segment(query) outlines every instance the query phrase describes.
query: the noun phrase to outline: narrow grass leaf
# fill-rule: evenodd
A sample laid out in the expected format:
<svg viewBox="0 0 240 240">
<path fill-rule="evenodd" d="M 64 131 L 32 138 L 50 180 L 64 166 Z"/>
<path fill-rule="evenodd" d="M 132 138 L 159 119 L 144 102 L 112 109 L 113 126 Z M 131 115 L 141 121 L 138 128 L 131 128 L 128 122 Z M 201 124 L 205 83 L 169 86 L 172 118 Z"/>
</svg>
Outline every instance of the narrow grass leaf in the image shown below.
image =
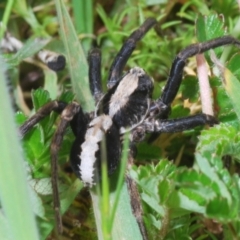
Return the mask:
<svg viewBox="0 0 240 240">
<path fill-rule="evenodd" d="M 117 185 L 115 193 L 115 200 L 113 203 L 113 205 L 110 218 L 110 222 L 111 226 L 110 229 L 112 229 L 112 224 L 113 224 L 116 211 L 119 199 L 120 194 L 121 192 L 121 188 L 122 188 L 125 176 L 125 173 L 127 165 L 129 148 L 129 133 L 125 134 L 123 144 L 123 148 L 121 160 L 119 177 L 118 178 Z"/>
<path fill-rule="evenodd" d="M 12 240 L 13 238 L 11 231 L 12 232 L 10 225 L 9 225 L 6 217 L 3 212 L 0 212 L 0 239 L 8 240 Z"/>
<path fill-rule="evenodd" d="M 14 115 L 11 109 L 10 99 L 8 94 L 8 90 L 6 86 L 6 80 L 4 77 L 3 61 L 1 58 L 0 71 L 0 95 L 5 101 L 0 101 L 0 138 L 1 147 L 0 170 L 0 187 L 1 205 L 6 218 L 11 229 L 13 239 L 23 240 L 28 239 L 39 239 L 36 222 L 31 208 L 31 204 L 29 186 L 28 187 L 25 165 L 22 154 L 20 142 L 18 138 L 16 125 L 14 121 Z"/>
<path fill-rule="evenodd" d="M 121 192 L 119 196 L 118 204 L 116 212 L 116 217 L 115 215 L 112 233 L 112 239 L 117 240 L 127 239 L 130 240 L 142 239 L 142 236 L 139 229 L 136 219 L 133 215 L 132 213 L 132 209 L 130 203 L 130 199 L 126 183 L 124 183 L 121 189 Z M 111 193 L 110 195 L 110 199 L 116 199 L 114 198 L 116 197 L 111 195 L 114 194 L 115 196 L 115 193 Z"/>
<path fill-rule="evenodd" d="M 49 69 L 45 69 L 44 72 L 44 89 L 48 91 L 51 99 L 56 99 L 58 95 L 58 89 L 57 80 L 57 76 L 56 72 L 53 71 Z"/>
<path fill-rule="evenodd" d="M 92 40 L 90 36 L 93 32 L 93 18 L 94 20 L 93 13 L 93 4 L 92 0 L 84 1 L 86 0 L 72 0 L 73 12 L 77 34 L 81 34 L 83 38 L 82 37 L 81 43 L 84 50 L 86 53 L 90 48 Z"/>
<path fill-rule="evenodd" d="M 31 57 L 39 51 L 46 46 L 50 39 L 44 38 L 46 39 L 32 38 L 30 39 L 29 39 L 17 53 L 13 55 L 9 58 L 6 58 L 6 61 L 11 67 L 19 65 L 23 60 L 29 57 Z"/>
<path fill-rule="evenodd" d="M 64 196 L 61 197 L 61 212 L 62 214 L 66 212 L 66 211 L 72 203 L 74 200 L 77 194 L 79 194 L 80 191 L 83 187 L 83 183 L 78 179 L 76 179 L 71 185 L 68 189 L 68 190 L 64 192 Z"/>
<path fill-rule="evenodd" d="M 94 110 L 94 101 L 90 91 L 88 77 L 88 65 L 83 50 L 81 46 L 73 25 L 70 18 L 65 5 L 62 0 L 55 0 L 56 7 L 59 21 L 60 25 L 60 30 L 61 36 L 63 40 L 66 51 L 68 66 L 71 78 L 72 83 L 72 87 L 77 99 L 85 112 L 89 112 Z"/>
<path fill-rule="evenodd" d="M 6 1 L 6 5 L 5 8 L 1 21 L 2 27 L 1 25 L 0 32 L 0 39 L 2 39 L 5 31 L 7 27 L 7 25 L 11 12 L 14 2 L 14 0 L 8 0 L 10 1 Z"/>
</svg>

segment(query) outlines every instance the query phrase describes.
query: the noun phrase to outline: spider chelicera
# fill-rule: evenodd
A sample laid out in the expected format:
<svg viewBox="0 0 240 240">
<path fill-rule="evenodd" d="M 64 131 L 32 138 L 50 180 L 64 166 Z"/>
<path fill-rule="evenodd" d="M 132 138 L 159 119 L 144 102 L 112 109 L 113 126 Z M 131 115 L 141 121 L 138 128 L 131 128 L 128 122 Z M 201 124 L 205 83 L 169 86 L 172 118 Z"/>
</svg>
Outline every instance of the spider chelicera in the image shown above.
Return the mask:
<svg viewBox="0 0 240 240">
<path fill-rule="evenodd" d="M 138 142 L 144 139 L 145 133 L 178 132 L 206 124 L 212 125 L 218 122 L 213 116 L 202 114 L 176 119 L 168 119 L 171 108 L 171 104 L 176 96 L 181 83 L 184 68 L 187 58 L 214 48 L 229 44 L 234 44 L 240 46 L 240 42 L 231 36 L 226 36 L 218 38 L 205 42 L 191 45 L 186 48 L 177 55 L 173 62 L 166 85 L 160 97 L 156 100 L 152 100 L 151 96 L 153 88 L 153 79 L 145 73 L 143 69 L 139 67 L 134 67 L 122 76 L 122 72 L 138 41 L 157 23 L 155 19 L 149 18 L 136 30 L 128 37 L 111 65 L 107 86 L 108 90 L 106 94 L 103 93 L 101 87 L 101 52 L 97 49 L 91 50 L 89 54 L 89 78 L 90 88 L 95 100 L 96 108 L 94 113 L 83 113 L 80 104 L 76 102 L 68 104 L 64 102 L 56 100 L 48 103 L 42 107 L 29 119 L 20 127 L 20 135 L 23 136 L 37 123 L 53 111 L 58 112 L 62 116 L 51 143 L 51 153 L 52 177 L 55 178 L 57 171 L 57 160 L 58 152 L 66 129 L 69 123 L 75 136 L 70 155 L 71 166 L 74 172 L 83 182 L 87 186 L 92 187 L 101 175 L 100 143 L 105 138 L 108 170 L 109 174 L 113 173 L 117 168 L 121 156 L 122 146 L 121 136 L 126 132 L 130 130 L 130 138 L 132 143 Z M 52 181 L 53 189 L 53 193 L 56 197 L 59 189 L 56 181 Z M 54 201 L 55 210 L 59 212 L 59 198 Z"/>
</svg>

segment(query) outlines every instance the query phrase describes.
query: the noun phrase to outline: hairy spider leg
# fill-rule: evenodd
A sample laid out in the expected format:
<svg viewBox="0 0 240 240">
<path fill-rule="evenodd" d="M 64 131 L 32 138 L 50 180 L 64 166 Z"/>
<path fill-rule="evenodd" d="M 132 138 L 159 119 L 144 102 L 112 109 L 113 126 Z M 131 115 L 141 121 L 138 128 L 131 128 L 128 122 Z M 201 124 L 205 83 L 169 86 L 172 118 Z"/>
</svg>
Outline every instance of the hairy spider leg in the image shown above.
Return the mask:
<svg viewBox="0 0 240 240">
<path fill-rule="evenodd" d="M 50 151 L 51 157 L 51 179 L 53 194 L 53 204 L 54 208 L 57 227 L 59 233 L 62 233 L 63 229 L 62 228 L 62 223 L 60 207 L 60 202 L 58 184 L 58 153 L 63 140 L 63 138 L 65 131 L 69 124 L 77 113 L 79 113 L 80 107 L 80 105 L 75 102 L 73 102 L 65 107 L 61 114 L 61 118 L 56 130 L 52 139 L 50 149 L 52 150 Z"/>
<path fill-rule="evenodd" d="M 171 104 L 176 96 L 180 86 L 182 79 L 183 71 L 187 58 L 191 57 L 200 53 L 202 53 L 212 49 L 226 45 L 232 44 L 236 45 L 240 48 L 240 41 L 230 36 L 223 36 L 225 37 L 216 38 L 202 43 L 198 43 L 190 45 L 180 52 L 179 52 L 173 62 L 167 82 L 161 96 L 157 101 L 153 102 L 150 108 L 150 114 L 154 115 L 154 111 L 159 117 L 159 119 L 167 119 L 171 109 Z M 168 120 L 164 121 L 166 125 L 169 121 L 170 126 L 166 128 L 170 132 L 174 132 L 190 129 L 193 127 L 206 124 L 212 125 L 217 122 L 211 117 L 204 114 L 200 114 L 195 116 L 191 117 L 176 119 L 176 121 Z M 149 141 L 153 141 L 159 134 L 155 132 L 149 139 Z M 184 127 L 185 126 L 183 130 L 178 125 L 182 123 Z M 163 129 L 160 129 L 156 132 L 163 132 Z M 159 120 L 159 123 L 163 121 L 164 120 Z"/>
<path fill-rule="evenodd" d="M 56 71 L 60 71 L 64 69 L 66 64 L 66 58 L 62 55 L 58 54 L 58 53 L 47 50 L 41 50 L 37 55 L 40 60 L 44 63 L 52 70 L 58 72 Z"/>
<path fill-rule="evenodd" d="M 240 41 L 230 36 L 224 36 L 222 37 L 213 39 L 205 42 L 193 44 L 187 47 L 178 54 L 172 64 L 169 77 L 168 78 L 167 83 L 163 91 L 161 96 L 158 100 L 156 104 L 162 105 L 166 105 L 166 107 L 162 114 L 164 117 L 164 115 L 168 115 L 169 109 L 172 102 L 176 96 L 180 86 L 182 79 L 183 71 L 187 58 L 191 57 L 198 54 L 205 52 L 211 49 L 212 49 L 226 45 L 232 44 L 236 45 L 240 48 Z"/>
<path fill-rule="evenodd" d="M 88 56 L 89 68 L 89 78 L 90 88 L 91 92 L 94 97 L 95 103 L 97 104 L 103 95 L 101 83 L 101 52 L 99 49 L 95 48 L 91 50 L 90 51 Z"/>
<path fill-rule="evenodd" d="M 53 191 L 53 202 L 58 232 L 62 232 L 62 224 L 60 210 L 60 201 L 58 192 L 57 173 L 58 153 L 63 139 L 64 133 L 70 121 L 73 132 L 76 135 L 80 134 L 81 130 L 79 126 L 80 125 L 75 123 L 80 119 L 83 119 L 85 115 L 83 113 L 79 105 L 74 102 L 68 105 L 67 103 L 60 101 L 54 101 L 49 102 L 42 107 L 30 118 L 19 128 L 19 133 L 22 138 L 29 130 L 53 111 L 57 112 L 57 113 L 61 114 L 61 119 L 58 125 L 50 146 L 51 152 L 51 179 Z M 85 130 L 87 127 L 85 125 Z"/>
<path fill-rule="evenodd" d="M 144 126 L 147 132 L 170 133 L 177 132 L 181 132 L 185 130 L 189 130 L 202 125 L 208 124 L 210 125 L 217 124 L 218 122 L 214 117 L 206 114 L 198 114 L 192 116 L 174 119 L 160 120 L 153 120 L 149 122 L 145 121 Z"/>
<path fill-rule="evenodd" d="M 143 211 L 141 203 L 141 199 L 136 182 L 132 179 L 129 173 L 131 169 L 134 164 L 134 157 L 131 150 L 130 152 L 129 150 L 128 163 L 128 170 L 126 174 L 126 179 L 127 187 L 129 191 L 130 201 L 131 201 L 132 211 L 135 217 L 142 235 L 142 239 L 145 240 L 149 239 L 148 238 L 148 235 L 144 224 L 143 217 Z"/>
<path fill-rule="evenodd" d="M 65 102 L 55 100 L 48 103 L 43 106 L 31 117 L 22 125 L 20 126 L 19 130 L 19 134 L 21 138 L 25 136 L 28 131 L 40 121 L 47 116 L 53 111 L 58 112 L 56 113 L 61 113 L 63 110 L 67 105 Z"/>
<path fill-rule="evenodd" d="M 141 40 L 144 35 L 157 23 L 156 19 L 152 18 L 149 18 L 145 20 L 145 21 L 141 26 L 130 35 L 124 43 L 114 60 L 110 68 L 109 76 L 108 79 L 108 83 L 107 85 L 110 90 L 119 80 L 120 80 L 122 72 L 125 66 L 127 61 L 131 55 L 135 48 L 138 41 Z"/>
<path fill-rule="evenodd" d="M 168 79 L 165 87 L 160 98 L 152 104 L 150 110 L 150 114 L 156 111 L 160 119 L 167 119 L 171 109 L 171 104 L 176 96 L 180 86 L 182 80 L 183 72 L 186 62 L 187 58 L 191 57 L 200 53 L 202 53 L 215 48 L 230 44 L 240 46 L 240 41 L 230 36 L 223 36 L 225 37 L 216 38 L 202 43 L 198 43 L 190 45 L 180 52 L 178 54 L 174 60 L 172 65 Z M 157 120 L 154 125 L 158 130 L 154 131 L 150 130 L 147 131 L 153 132 L 148 141 L 150 142 L 157 138 L 158 134 L 162 132 L 176 132 L 193 128 L 194 127 L 206 124 L 212 125 L 217 122 L 211 116 L 203 114 L 197 114 L 199 115 L 189 117 L 172 120 Z M 161 124 L 162 121 L 165 126 L 164 128 Z M 183 128 L 180 127 L 182 123 Z M 135 131 L 137 133 L 140 131 Z M 137 136 L 139 134 L 134 134 Z M 157 126 L 161 126 L 160 128 Z"/>
</svg>

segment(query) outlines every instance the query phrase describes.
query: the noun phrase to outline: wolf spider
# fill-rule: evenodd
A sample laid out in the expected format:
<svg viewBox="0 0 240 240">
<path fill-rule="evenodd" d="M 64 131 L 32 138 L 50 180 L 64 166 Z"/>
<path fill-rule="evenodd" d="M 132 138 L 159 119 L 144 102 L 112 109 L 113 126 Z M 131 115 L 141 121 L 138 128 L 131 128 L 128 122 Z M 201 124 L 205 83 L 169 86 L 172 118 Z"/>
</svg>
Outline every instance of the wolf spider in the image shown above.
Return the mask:
<svg viewBox="0 0 240 240">
<path fill-rule="evenodd" d="M 225 36 L 200 43 L 192 44 L 177 54 L 173 62 L 166 85 L 158 99 L 152 101 L 151 96 L 153 89 L 153 79 L 145 73 L 143 69 L 139 67 L 135 67 L 129 70 L 126 74 L 122 75 L 123 70 L 137 43 L 157 22 L 152 18 L 148 18 L 144 23 L 127 38 L 114 60 L 110 68 L 107 86 L 109 90 L 104 94 L 101 88 L 101 54 L 99 49 L 94 49 L 89 52 L 89 81 L 91 92 L 95 100 L 96 106 L 95 112 L 88 113 L 84 113 L 79 103 L 75 102 L 68 104 L 59 100 L 52 101 L 43 106 L 29 119 L 20 127 L 20 133 L 22 137 L 36 124 L 45 117 L 54 111 L 60 114 L 61 118 L 51 143 L 51 154 L 52 178 L 55 179 L 57 175 L 57 159 L 59 149 L 67 126 L 70 125 L 75 136 L 75 140 L 70 151 L 70 160 L 73 171 L 83 182 L 87 186 L 92 187 L 98 180 L 101 175 L 101 159 L 100 146 L 103 139 L 106 141 L 106 150 L 108 173 L 111 174 L 116 170 L 121 156 L 122 146 L 121 136 L 126 132 L 130 132 L 130 139 L 132 143 L 138 142 L 143 140 L 146 133 L 179 132 L 193 128 L 198 126 L 207 124 L 212 125 L 218 122 L 212 115 L 201 114 L 175 119 L 168 119 L 171 108 L 171 104 L 176 96 L 181 83 L 184 67 L 187 59 L 193 56 L 218 47 L 229 44 L 234 44 L 240 46 L 240 42 L 231 36 Z M 58 188 L 57 181 L 52 180 L 53 192 L 54 196 L 58 196 Z M 59 216 L 59 198 L 54 199 L 54 208 Z"/>
</svg>

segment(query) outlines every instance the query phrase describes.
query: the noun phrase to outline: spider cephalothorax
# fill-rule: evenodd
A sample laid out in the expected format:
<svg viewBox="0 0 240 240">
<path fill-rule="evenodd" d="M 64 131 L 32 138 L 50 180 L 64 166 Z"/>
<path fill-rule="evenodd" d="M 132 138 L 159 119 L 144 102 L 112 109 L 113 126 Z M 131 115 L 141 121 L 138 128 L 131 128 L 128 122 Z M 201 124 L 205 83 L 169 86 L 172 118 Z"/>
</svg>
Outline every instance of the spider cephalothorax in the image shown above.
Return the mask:
<svg viewBox="0 0 240 240">
<path fill-rule="evenodd" d="M 122 133 L 125 132 L 126 127 L 133 129 L 143 121 L 147 114 L 149 109 L 150 103 L 150 99 L 153 88 L 153 80 L 148 76 L 146 74 L 143 69 L 137 67 L 130 69 L 130 71 L 111 89 L 110 89 L 103 99 L 103 111 L 111 117 Z"/>
<path fill-rule="evenodd" d="M 76 138 L 73 144 L 70 155 L 70 159 L 72 167 L 77 176 L 89 187 L 93 186 L 101 174 L 101 161 L 100 146 L 102 141 L 105 140 L 108 170 L 110 175 L 117 168 L 121 155 L 122 144 L 121 137 L 126 131 L 130 131 L 130 138 L 132 142 L 136 142 L 144 138 L 145 132 L 154 133 L 182 131 L 206 124 L 212 124 L 216 123 L 215 117 L 205 114 L 199 114 L 189 117 L 174 119 L 167 119 L 170 111 L 171 104 L 175 97 L 180 86 L 186 59 L 199 53 L 205 52 L 210 49 L 229 44 L 234 44 L 240 46 L 240 42 L 229 35 L 198 44 L 191 45 L 179 53 L 173 62 L 167 82 L 161 96 L 156 100 L 151 100 L 151 95 L 153 88 L 153 79 L 147 75 L 143 69 L 136 67 L 129 70 L 126 74 L 122 76 L 122 72 L 128 59 L 133 51 L 137 43 L 151 27 L 157 23 L 155 19 L 149 18 L 144 22 L 140 28 L 133 32 L 125 42 L 114 60 L 110 69 L 108 83 L 108 91 L 105 95 L 101 89 L 100 79 L 101 73 L 101 55 L 99 49 L 93 49 L 89 55 L 89 72 L 90 88 L 96 103 L 96 109 L 94 113 L 83 113 L 79 104 L 75 102 L 68 104 L 58 101 L 53 101 L 44 106 L 32 117 L 20 127 L 20 132 L 22 136 L 38 122 L 52 111 L 61 112 L 61 120 L 52 141 L 51 148 L 52 176 L 56 176 L 56 165 L 58 152 L 65 130 L 69 123 Z M 58 191 L 57 184 L 53 180 L 53 186 L 54 196 Z M 59 209 L 59 200 L 55 200 L 55 209 Z"/>
</svg>

